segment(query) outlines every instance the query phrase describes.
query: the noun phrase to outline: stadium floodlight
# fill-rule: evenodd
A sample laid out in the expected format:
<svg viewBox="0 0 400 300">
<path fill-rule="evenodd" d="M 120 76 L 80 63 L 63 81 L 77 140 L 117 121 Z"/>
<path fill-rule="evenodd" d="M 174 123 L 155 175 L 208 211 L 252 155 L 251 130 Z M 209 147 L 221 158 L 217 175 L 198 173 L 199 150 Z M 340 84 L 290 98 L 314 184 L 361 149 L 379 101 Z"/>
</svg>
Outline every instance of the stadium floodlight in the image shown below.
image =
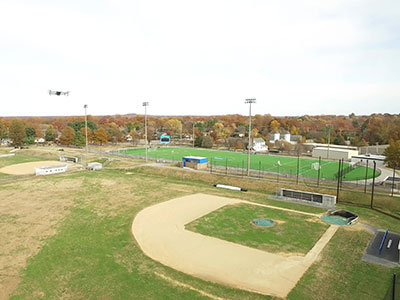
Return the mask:
<svg viewBox="0 0 400 300">
<path fill-rule="evenodd" d="M 149 102 L 143 102 L 142 105 L 143 106 L 145 107 L 145 159 L 147 163 L 148 159 L 148 147 L 147 143 L 148 145 L 147 134 L 147 106 L 149 106 Z"/>
<path fill-rule="evenodd" d="M 87 117 L 87 111 L 88 105 L 86 104 L 84 105 L 85 113 L 85 135 L 86 149 L 86 153 L 85 160 L 86 166 L 87 168 L 87 164 L 88 148 L 88 134 Z"/>
<path fill-rule="evenodd" d="M 251 127 L 251 105 L 252 103 L 256 103 L 256 99 L 255 98 L 251 98 L 249 99 L 245 99 L 245 104 L 249 104 L 249 130 L 248 137 L 249 135 L 248 152 L 248 159 L 247 172 L 247 176 L 250 176 L 250 152 L 252 144 L 251 141 L 251 134 L 252 136 Z"/>
</svg>

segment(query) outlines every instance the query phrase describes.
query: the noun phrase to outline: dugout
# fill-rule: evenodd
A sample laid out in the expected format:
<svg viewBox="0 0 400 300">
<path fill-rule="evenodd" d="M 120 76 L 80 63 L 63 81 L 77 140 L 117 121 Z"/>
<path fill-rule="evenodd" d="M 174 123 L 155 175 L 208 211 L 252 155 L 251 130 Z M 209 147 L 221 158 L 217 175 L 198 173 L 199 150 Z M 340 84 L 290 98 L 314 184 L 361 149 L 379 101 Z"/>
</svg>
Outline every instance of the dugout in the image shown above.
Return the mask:
<svg viewBox="0 0 400 300">
<path fill-rule="evenodd" d="M 336 203 L 336 196 L 326 194 L 322 194 L 303 191 L 289 189 L 283 188 L 279 188 L 277 191 L 277 195 L 270 198 L 278 200 L 288 201 L 313 206 L 326 208 L 330 209 L 335 207 Z"/>
<path fill-rule="evenodd" d="M 62 173 L 67 171 L 67 165 L 65 164 L 66 165 L 61 165 L 47 166 L 35 168 L 35 174 L 38 175 L 49 175 L 53 174 Z"/>
<path fill-rule="evenodd" d="M 208 158 L 206 157 L 190 156 L 186 156 L 182 158 L 182 161 L 183 167 L 187 167 L 199 170 L 200 169 L 207 169 L 208 165 Z"/>
</svg>

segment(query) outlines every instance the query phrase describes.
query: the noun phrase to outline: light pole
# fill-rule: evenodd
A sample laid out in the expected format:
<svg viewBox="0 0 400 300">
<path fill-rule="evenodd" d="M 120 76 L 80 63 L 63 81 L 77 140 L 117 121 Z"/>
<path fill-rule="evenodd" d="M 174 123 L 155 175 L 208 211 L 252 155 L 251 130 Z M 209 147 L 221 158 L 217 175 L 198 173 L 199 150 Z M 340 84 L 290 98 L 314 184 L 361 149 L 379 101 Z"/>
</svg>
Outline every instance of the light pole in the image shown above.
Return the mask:
<svg viewBox="0 0 400 300">
<path fill-rule="evenodd" d="M 84 105 L 85 113 L 85 134 L 86 146 L 86 150 L 85 161 L 87 167 L 87 163 L 88 147 L 88 134 L 87 117 L 87 109 L 88 105 L 86 104 Z"/>
<path fill-rule="evenodd" d="M 147 142 L 148 144 L 147 135 L 147 106 L 149 106 L 149 102 L 143 102 L 142 106 L 146 107 L 145 108 L 145 159 L 147 163 L 148 157 L 148 147 Z"/>
<path fill-rule="evenodd" d="M 251 105 L 252 103 L 256 103 L 256 99 L 252 98 L 254 99 L 245 99 L 245 103 L 248 104 L 249 104 L 249 130 L 248 137 L 249 135 L 248 152 L 248 159 L 247 172 L 247 176 L 250 176 L 250 158 L 251 142 L 251 134 L 252 136 L 251 129 Z"/>
</svg>

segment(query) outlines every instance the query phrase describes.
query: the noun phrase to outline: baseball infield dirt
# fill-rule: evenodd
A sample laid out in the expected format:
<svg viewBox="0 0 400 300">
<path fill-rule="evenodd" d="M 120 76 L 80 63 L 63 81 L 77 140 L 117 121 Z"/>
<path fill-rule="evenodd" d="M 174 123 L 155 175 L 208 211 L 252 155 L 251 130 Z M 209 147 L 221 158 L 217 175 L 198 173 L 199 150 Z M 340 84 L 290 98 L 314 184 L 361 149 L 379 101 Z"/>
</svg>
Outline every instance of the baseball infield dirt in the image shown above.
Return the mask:
<svg viewBox="0 0 400 300">
<path fill-rule="evenodd" d="M 13 175 L 30 175 L 35 174 L 35 168 L 49 166 L 63 165 L 68 164 L 68 169 L 74 165 L 65 162 L 57 161 L 34 161 L 36 162 L 31 162 L 16 164 L 4 167 L 0 169 L 0 172 L 3 173 Z"/>
<path fill-rule="evenodd" d="M 245 201 L 202 194 L 196 194 L 167 201 L 147 208 L 138 213 L 132 224 L 132 232 L 144 253 L 153 259 L 163 264 L 193 276 L 233 287 L 263 294 L 284 297 L 294 288 L 297 282 L 316 259 L 339 227 L 332 224 L 306 256 L 292 256 L 286 257 L 237 244 L 185 230 L 185 225 L 223 206 L 241 203 Z"/>
</svg>

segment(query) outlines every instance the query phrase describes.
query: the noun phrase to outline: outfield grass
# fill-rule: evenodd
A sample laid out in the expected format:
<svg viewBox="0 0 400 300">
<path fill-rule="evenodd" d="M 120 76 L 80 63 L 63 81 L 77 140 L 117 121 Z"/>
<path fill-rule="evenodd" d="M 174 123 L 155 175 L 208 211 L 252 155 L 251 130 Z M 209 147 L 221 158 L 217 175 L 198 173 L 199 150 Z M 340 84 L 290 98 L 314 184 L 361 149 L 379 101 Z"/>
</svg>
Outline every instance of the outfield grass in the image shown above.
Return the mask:
<svg viewBox="0 0 400 300">
<path fill-rule="evenodd" d="M 45 159 L 38 157 L 34 157 L 26 155 L 22 155 L 16 154 L 15 156 L 5 157 L 0 157 L 0 168 L 11 165 L 16 164 L 28 162 L 39 161 L 45 160 Z"/>
<path fill-rule="evenodd" d="M 207 157 L 212 165 L 223 166 L 227 166 L 231 168 L 244 169 L 247 167 L 247 153 L 194 148 L 162 147 L 157 148 L 150 148 L 147 156 L 158 159 L 165 159 L 177 161 L 182 161 L 182 157 L 191 155 Z M 297 158 L 293 157 L 262 154 L 251 154 L 251 169 L 284 174 L 295 176 L 297 173 Z M 318 171 L 312 167 L 312 163 L 318 163 L 318 159 L 299 158 L 299 175 L 310 178 L 318 178 Z M 334 161 L 322 161 L 321 166 L 320 177 L 327 179 L 334 179 L 338 171 L 338 162 Z M 345 175 L 344 180 L 357 180 L 364 179 L 366 174 L 366 167 L 360 166 Z M 145 156 L 145 148 L 133 148 L 131 149 L 120 150 L 120 153 L 138 156 Z M 368 167 L 368 178 L 372 178 L 373 174 L 373 170 Z M 348 167 L 347 162 L 344 167 Z M 375 175 L 379 177 L 379 172 Z"/>
<path fill-rule="evenodd" d="M 321 253 L 321 258 L 311 266 L 292 291 L 288 296 L 288 300 L 309 300 L 330 299 L 334 300 L 351 299 L 383 299 L 391 283 L 392 274 L 394 270 L 378 265 L 366 263 L 361 260 L 364 252 L 372 236 L 371 233 L 363 231 L 353 231 L 343 227 L 338 230 L 329 243 Z"/>
<path fill-rule="evenodd" d="M 318 218 L 280 210 L 245 204 L 226 206 L 194 221 L 186 225 L 186 229 L 206 235 L 274 253 L 280 253 L 304 255 L 310 251 L 329 226 L 318 219 Z M 264 228 L 252 226 L 249 222 L 258 218 L 264 218 L 271 219 L 275 222 L 275 226 Z"/>
<path fill-rule="evenodd" d="M 265 187 L 258 189 L 259 181 L 229 178 L 231 184 L 253 184 L 254 190 L 247 193 L 215 189 L 202 176 L 208 176 L 215 182 L 224 178 L 212 175 L 152 168 L 138 168 L 130 170 L 105 170 L 98 172 L 79 172 L 46 177 L 34 177 L 26 182 L 16 182 L 0 185 L 0 197 L 3 207 L 10 201 L 10 208 L 6 211 L 0 210 L 0 216 L 13 214 L 12 208 L 14 202 L 22 206 L 25 212 L 30 206 L 37 210 L 32 204 L 47 202 L 52 205 L 55 195 L 61 199 L 60 203 L 71 203 L 71 206 L 62 207 L 50 206 L 46 213 L 47 217 L 53 219 L 59 215 L 59 209 L 68 211 L 55 227 L 56 233 L 45 239 L 39 252 L 30 258 L 25 269 L 21 271 L 21 282 L 11 299 L 189 299 L 210 299 L 192 288 L 226 299 L 276 299 L 269 297 L 230 288 L 201 280 L 166 267 L 144 255 L 131 234 L 131 227 L 134 216 L 145 207 L 174 198 L 195 193 L 205 193 L 238 198 L 312 212 L 321 212 L 321 209 L 283 202 L 268 200 L 265 192 L 269 183 L 262 183 Z M 323 252 L 323 257 L 309 269 L 290 295 L 290 299 L 381 299 L 389 285 L 393 270 L 362 262 L 359 258 L 371 235 L 362 231 L 347 231 L 339 230 Z M 375 211 L 347 205 L 350 210 L 357 210 L 364 223 L 372 220 L 378 227 L 390 226 L 395 231 L 400 231 L 400 222 Z M 28 231 L 14 231 L 14 223 L 26 223 L 28 218 L 16 218 L 11 222 L 5 221 L 1 233 L 12 232 L 20 236 L 32 233 Z M 9 257 L 9 261 L 15 260 L 14 256 L 19 254 L 12 252 Z M 161 274 L 172 280 L 165 280 L 156 274 Z"/>
</svg>

